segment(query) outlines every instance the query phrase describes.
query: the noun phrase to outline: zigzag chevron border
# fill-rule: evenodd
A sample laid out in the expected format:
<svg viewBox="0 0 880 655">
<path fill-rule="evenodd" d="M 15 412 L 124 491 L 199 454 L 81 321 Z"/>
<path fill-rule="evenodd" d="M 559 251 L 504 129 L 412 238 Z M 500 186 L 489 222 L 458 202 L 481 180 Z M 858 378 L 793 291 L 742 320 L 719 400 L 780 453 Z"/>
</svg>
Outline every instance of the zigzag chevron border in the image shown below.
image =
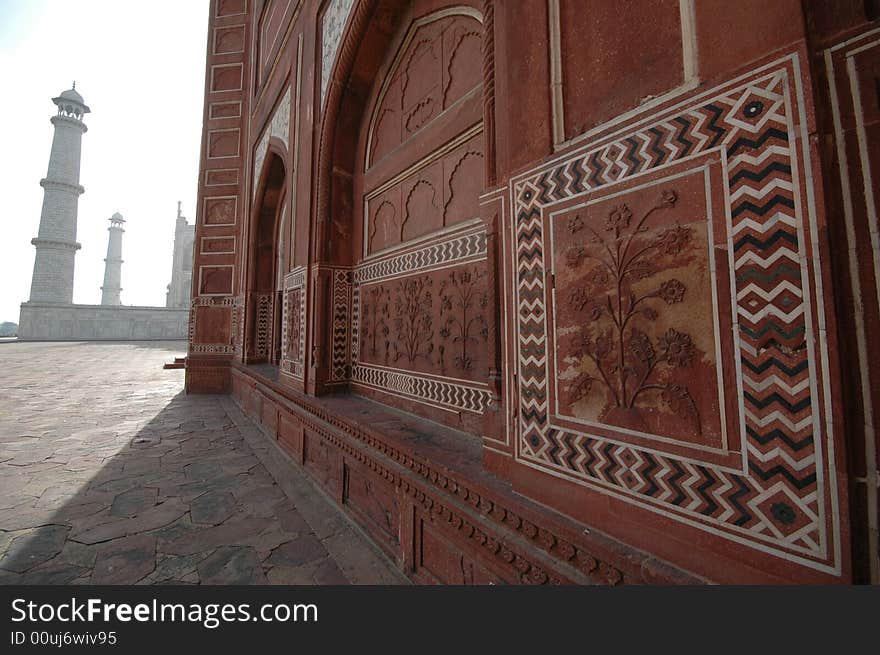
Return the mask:
<svg viewBox="0 0 880 655">
<path fill-rule="evenodd" d="M 285 347 L 282 354 L 280 370 L 282 374 L 288 375 L 302 381 L 304 377 L 304 365 L 306 312 L 305 292 L 305 279 L 306 269 L 302 265 L 294 269 L 284 277 L 283 290 L 282 329 L 281 344 L 288 344 L 288 328 L 291 309 L 290 304 L 290 292 L 298 290 L 301 295 L 299 303 L 299 349 L 300 357 L 296 359 L 288 358 L 288 348 Z"/>
<path fill-rule="evenodd" d="M 729 539 L 817 570 L 838 574 L 841 566 L 835 471 L 828 459 L 833 450 L 832 435 L 822 431 L 830 421 L 827 382 L 819 374 L 827 366 L 823 340 L 817 350 L 811 306 L 815 303 L 821 318 L 822 303 L 811 297 L 806 249 L 815 235 L 815 209 L 798 180 L 809 180 L 809 154 L 805 142 L 805 108 L 796 53 L 663 111 L 659 117 L 582 147 L 511 180 L 513 287 L 518 380 L 517 460 Z M 649 451 L 554 425 L 548 401 L 548 386 L 554 374 L 548 367 L 546 332 L 554 328 L 546 310 L 544 212 L 559 203 L 710 152 L 720 153 L 726 185 L 728 231 L 731 236 L 735 287 L 732 300 L 737 316 L 736 371 L 743 388 L 745 462 L 742 473 L 724 470 L 712 464 Z M 820 275 L 817 261 L 810 270 Z"/>
<path fill-rule="evenodd" d="M 448 264 L 458 264 L 475 259 L 486 258 L 486 235 L 484 225 L 480 224 L 469 229 L 463 234 L 439 241 L 418 249 L 400 254 L 395 254 L 362 264 L 354 270 L 354 281 L 357 285 L 400 275 L 410 275 L 431 268 Z"/>
<path fill-rule="evenodd" d="M 331 302 L 332 312 L 331 358 L 330 377 L 330 382 L 345 382 L 349 379 L 350 363 L 350 323 L 349 316 L 351 309 L 351 282 L 352 274 L 350 269 L 333 269 Z"/>
<path fill-rule="evenodd" d="M 491 393 L 483 386 L 473 386 L 409 374 L 405 372 L 360 364 L 353 367 L 352 374 L 352 382 L 421 402 L 456 411 L 465 411 L 482 414 L 491 399 Z"/>
</svg>

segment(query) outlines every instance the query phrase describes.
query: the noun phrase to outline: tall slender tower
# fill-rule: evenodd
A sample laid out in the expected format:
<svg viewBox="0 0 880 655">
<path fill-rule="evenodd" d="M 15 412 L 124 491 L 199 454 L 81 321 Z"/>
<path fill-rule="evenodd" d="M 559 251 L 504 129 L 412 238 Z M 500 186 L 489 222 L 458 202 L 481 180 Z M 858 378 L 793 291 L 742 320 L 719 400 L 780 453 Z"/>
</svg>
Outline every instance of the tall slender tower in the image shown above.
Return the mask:
<svg viewBox="0 0 880 655">
<path fill-rule="evenodd" d="M 167 287 L 168 291 L 166 297 L 166 307 L 173 308 L 189 307 L 191 289 L 194 234 L 195 226 L 188 224 L 186 217 L 182 214 L 180 201 L 178 201 L 177 215 L 173 251 L 173 260 L 171 282 Z"/>
<path fill-rule="evenodd" d="M 79 183 L 82 135 L 88 130 L 82 121 L 84 114 L 91 112 L 82 97 L 75 89 L 75 85 L 51 100 L 58 106 L 57 114 L 50 119 L 55 128 L 47 175 L 39 182 L 44 189 L 44 195 L 38 236 L 31 241 L 36 250 L 30 297 L 30 302 L 72 303 L 75 252 L 82 247 L 76 240 L 78 198 L 85 190 Z"/>
<path fill-rule="evenodd" d="M 102 289 L 102 305 L 108 305 L 117 306 L 121 305 L 120 295 L 121 289 L 121 266 L 123 262 L 122 258 L 121 241 L 124 230 L 122 226 L 125 222 L 121 214 L 115 212 L 110 219 L 111 226 L 108 228 L 109 234 L 107 253 L 105 260 L 105 271 Z"/>
</svg>

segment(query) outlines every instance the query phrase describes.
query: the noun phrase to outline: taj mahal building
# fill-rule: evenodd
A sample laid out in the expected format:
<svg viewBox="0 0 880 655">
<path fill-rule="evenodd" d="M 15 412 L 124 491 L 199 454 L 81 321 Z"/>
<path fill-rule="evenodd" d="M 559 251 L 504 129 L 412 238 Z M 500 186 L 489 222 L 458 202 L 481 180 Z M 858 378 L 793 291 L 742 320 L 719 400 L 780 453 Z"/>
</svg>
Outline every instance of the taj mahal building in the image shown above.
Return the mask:
<svg viewBox="0 0 880 655">
<path fill-rule="evenodd" d="M 877 210 L 880 201 L 880 28 L 877 3 L 857 1 L 542 0 L 211 0 L 185 383 L 188 394 L 227 393 L 414 582 L 462 584 L 828 583 L 878 582 L 878 431 L 880 427 L 880 233 Z"/>
</svg>

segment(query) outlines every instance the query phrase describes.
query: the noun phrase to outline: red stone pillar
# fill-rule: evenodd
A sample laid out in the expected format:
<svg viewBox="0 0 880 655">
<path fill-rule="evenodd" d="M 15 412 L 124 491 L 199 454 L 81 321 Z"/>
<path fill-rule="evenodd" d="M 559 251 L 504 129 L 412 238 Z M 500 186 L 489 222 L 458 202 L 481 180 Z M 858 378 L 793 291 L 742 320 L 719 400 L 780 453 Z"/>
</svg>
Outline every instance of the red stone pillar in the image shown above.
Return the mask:
<svg viewBox="0 0 880 655">
<path fill-rule="evenodd" d="M 186 374 L 186 391 L 194 393 L 213 393 L 230 391 L 230 361 L 242 357 L 243 317 L 243 256 L 245 245 L 244 225 L 247 208 L 245 136 L 248 98 L 245 90 L 248 86 L 249 72 L 245 60 L 249 48 L 250 16 L 246 0 L 215 0 L 211 2 L 207 45 L 204 113 L 196 217 L 192 294 Z"/>
</svg>

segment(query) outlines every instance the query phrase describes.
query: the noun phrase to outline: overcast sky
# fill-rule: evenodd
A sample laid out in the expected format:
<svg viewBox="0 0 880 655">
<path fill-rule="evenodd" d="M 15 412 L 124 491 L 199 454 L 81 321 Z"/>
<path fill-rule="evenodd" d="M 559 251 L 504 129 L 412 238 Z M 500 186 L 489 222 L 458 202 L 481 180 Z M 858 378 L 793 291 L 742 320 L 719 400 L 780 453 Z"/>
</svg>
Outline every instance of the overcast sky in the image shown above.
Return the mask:
<svg viewBox="0 0 880 655">
<path fill-rule="evenodd" d="M 125 0 L 0 0 L 0 168 L 2 237 L 0 241 L 0 321 L 19 321 L 19 305 L 29 297 L 35 250 L 29 241 L 37 235 L 43 194 L 38 181 L 45 176 L 54 128 L 48 120 L 58 110 L 51 100 L 74 82 L 92 112 L 84 118 L 89 130 L 83 137 L 80 183 L 87 189 L 79 200 L 77 239 L 82 245 L 76 256 L 74 303 L 100 304 L 110 216 L 118 210 L 126 220 L 123 238 L 122 303 L 128 305 L 165 305 L 166 286 L 170 282 L 174 228 L 178 199 L 190 223 L 194 222 L 202 115 L 208 0 L 152 0 L 148 3 Z"/>
</svg>

